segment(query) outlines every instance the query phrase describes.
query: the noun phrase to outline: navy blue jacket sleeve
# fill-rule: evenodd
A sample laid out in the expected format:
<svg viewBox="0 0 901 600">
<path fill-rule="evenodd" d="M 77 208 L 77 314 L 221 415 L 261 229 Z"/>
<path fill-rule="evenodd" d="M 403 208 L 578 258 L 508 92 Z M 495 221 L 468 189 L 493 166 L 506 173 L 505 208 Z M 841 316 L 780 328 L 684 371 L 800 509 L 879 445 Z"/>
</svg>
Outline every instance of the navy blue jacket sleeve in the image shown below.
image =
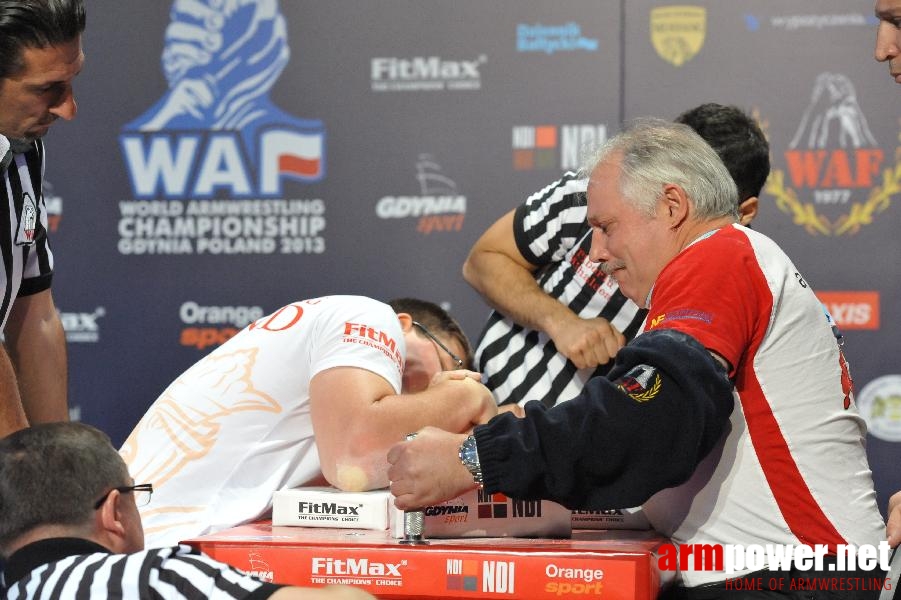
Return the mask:
<svg viewBox="0 0 901 600">
<path fill-rule="evenodd" d="M 592 378 L 578 397 L 549 408 L 536 401 L 525 404 L 525 419 L 505 413 L 474 429 L 486 492 L 499 492 L 518 499 L 550 499 L 573 509 L 607 509 L 637 506 L 660 490 L 686 481 L 726 430 L 733 405 L 732 385 L 723 366 L 694 338 L 675 330 L 662 329 L 641 334 L 618 352 L 614 367 L 606 377 Z"/>
</svg>

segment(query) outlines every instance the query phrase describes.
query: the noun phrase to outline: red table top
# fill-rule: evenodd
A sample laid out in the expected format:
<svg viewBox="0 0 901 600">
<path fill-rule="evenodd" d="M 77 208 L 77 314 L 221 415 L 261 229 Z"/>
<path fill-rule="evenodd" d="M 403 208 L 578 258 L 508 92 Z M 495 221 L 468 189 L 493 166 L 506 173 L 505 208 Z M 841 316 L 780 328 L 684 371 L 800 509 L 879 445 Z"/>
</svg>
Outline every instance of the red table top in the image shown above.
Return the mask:
<svg viewBox="0 0 901 600">
<path fill-rule="evenodd" d="M 269 522 L 259 522 L 186 541 L 216 559 L 270 581 L 306 586 L 344 583 L 360 587 L 381 598 L 523 598 L 536 599 L 581 596 L 620 600 L 646 600 L 656 598 L 659 582 L 654 551 L 666 540 L 653 532 L 622 530 L 575 530 L 571 539 L 479 538 L 431 539 L 426 546 L 401 545 L 386 531 L 297 527 L 272 527 Z"/>
</svg>

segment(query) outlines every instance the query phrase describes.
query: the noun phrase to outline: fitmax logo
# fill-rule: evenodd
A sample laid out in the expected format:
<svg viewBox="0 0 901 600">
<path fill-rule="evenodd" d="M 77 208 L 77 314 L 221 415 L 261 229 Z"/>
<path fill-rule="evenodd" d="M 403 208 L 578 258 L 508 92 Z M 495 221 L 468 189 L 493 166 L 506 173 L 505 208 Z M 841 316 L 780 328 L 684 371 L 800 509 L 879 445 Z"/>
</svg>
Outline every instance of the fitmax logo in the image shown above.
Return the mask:
<svg viewBox="0 0 901 600">
<path fill-rule="evenodd" d="M 371 562 L 366 558 L 358 559 L 350 558 L 345 560 L 329 558 L 313 557 L 312 562 L 312 575 L 343 575 L 384 576 L 401 577 L 400 568 L 404 563 L 393 563 Z"/>
<path fill-rule="evenodd" d="M 302 514 L 317 514 L 348 515 L 359 516 L 359 510 L 361 505 L 352 506 L 346 505 L 342 505 L 335 503 L 317 503 L 302 501 L 298 501 L 298 511 Z"/>
</svg>

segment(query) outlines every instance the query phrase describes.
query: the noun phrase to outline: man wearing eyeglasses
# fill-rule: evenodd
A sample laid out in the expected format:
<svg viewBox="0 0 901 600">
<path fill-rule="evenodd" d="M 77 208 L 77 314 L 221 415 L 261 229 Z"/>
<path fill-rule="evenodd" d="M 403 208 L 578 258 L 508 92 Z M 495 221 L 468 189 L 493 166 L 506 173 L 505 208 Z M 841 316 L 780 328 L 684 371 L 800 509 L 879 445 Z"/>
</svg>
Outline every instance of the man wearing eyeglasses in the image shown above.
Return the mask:
<svg viewBox="0 0 901 600">
<path fill-rule="evenodd" d="M 284 586 L 263 581 L 210 558 L 186 545 L 145 550 L 139 507 L 150 501 L 152 485 L 133 483 L 124 462 L 103 432 L 83 423 L 51 423 L 20 430 L 0 441 L 0 553 L 6 559 L 0 591 L 5 599 L 58 598 L 111 598 L 132 599 L 153 597 L 195 599 L 215 598 L 251 599 L 366 600 L 372 595 L 349 586 L 332 586 L 317 589 Z"/>
<path fill-rule="evenodd" d="M 332 296 L 293 302 L 254 322 L 178 377 L 152 405 L 120 450 L 134 477 L 154 484 L 154 503 L 141 511 L 149 544 L 169 544 L 247 522 L 263 515 L 270 507 L 274 490 L 327 483 L 349 492 L 387 487 L 387 452 L 391 445 L 427 425 L 462 433 L 491 418 L 498 411 L 490 393 L 467 368 L 471 362 L 471 348 L 459 325 L 439 305 L 415 299 L 399 299 L 387 304 L 361 296 Z"/>
</svg>

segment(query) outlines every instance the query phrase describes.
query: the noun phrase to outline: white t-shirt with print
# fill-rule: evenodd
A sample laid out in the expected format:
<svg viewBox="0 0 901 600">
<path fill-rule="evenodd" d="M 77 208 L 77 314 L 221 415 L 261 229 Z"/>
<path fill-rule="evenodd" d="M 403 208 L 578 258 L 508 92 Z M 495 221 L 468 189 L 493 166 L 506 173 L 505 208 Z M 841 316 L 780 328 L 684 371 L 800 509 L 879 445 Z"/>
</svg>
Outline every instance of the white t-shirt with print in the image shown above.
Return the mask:
<svg viewBox="0 0 901 600">
<path fill-rule="evenodd" d="M 293 302 L 251 324 L 177 378 L 151 406 L 120 450 L 136 483 L 153 483 L 154 491 L 150 504 L 140 509 L 148 547 L 171 545 L 186 539 L 241 524 L 260 516 L 270 507 L 273 491 L 303 485 L 321 474 L 310 414 L 309 387 L 312 376 L 328 368 L 347 366 L 369 370 L 383 377 L 400 394 L 405 350 L 403 335 L 398 318 L 390 306 L 363 296 L 330 296 Z"/>
</svg>

